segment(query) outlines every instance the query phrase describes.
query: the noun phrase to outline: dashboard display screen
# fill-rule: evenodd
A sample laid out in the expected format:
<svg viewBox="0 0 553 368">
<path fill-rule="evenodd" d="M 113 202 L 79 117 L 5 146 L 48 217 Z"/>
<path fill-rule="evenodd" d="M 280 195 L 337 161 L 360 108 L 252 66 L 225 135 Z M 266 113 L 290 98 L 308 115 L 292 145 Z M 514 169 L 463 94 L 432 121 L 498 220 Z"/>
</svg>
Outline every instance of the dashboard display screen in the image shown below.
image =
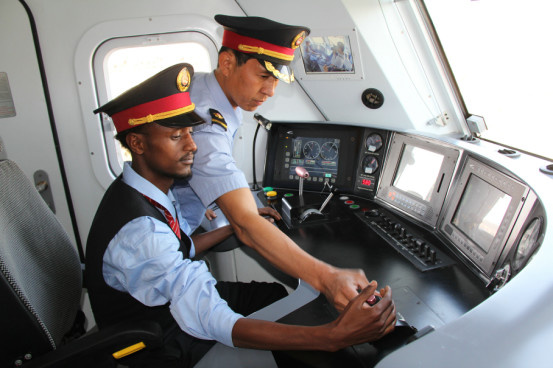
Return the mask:
<svg viewBox="0 0 553 368">
<path fill-rule="evenodd" d="M 263 181 L 263 185 L 278 188 L 298 189 L 300 180 L 296 172 L 296 167 L 302 167 L 309 173 L 309 177 L 302 182 L 306 190 L 315 191 L 320 191 L 328 185 L 344 190 L 351 191 L 354 185 L 356 170 L 358 166 L 360 146 L 363 141 L 364 128 L 341 125 L 337 126 L 325 124 L 301 123 L 285 123 L 273 122 L 273 126 L 270 131 L 267 143 L 267 153 Z"/>
<path fill-rule="evenodd" d="M 401 157 L 397 172 L 392 185 L 397 188 L 413 195 L 425 201 L 430 201 L 445 156 L 438 153 L 418 147 L 410 145 L 405 145 Z"/>
<path fill-rule="evenodd" d="M 511 202 L 511 197 L 502 191 L 486 182 L 475 175 L 471 175 L 465 189 L 458 207 L 453 216 L 451 223 L 461 231 L 485 252 L 488 253 L 505 215 Z"/>
<path fill-rule="evenodd" d="M 338 172 L 338 168 L 340 145 L 340 139 L 334 138 L 295 137 L 292 141 L 292 150 L 287 152 L 289 163 L 289 178 L 292 179 L 296 176 L 295 169 L 298 166 L 304 167 L 310 174 L 311 180 L 316 181 L 322 181 L 326 178 L 336 178 Z"/>
</svg>

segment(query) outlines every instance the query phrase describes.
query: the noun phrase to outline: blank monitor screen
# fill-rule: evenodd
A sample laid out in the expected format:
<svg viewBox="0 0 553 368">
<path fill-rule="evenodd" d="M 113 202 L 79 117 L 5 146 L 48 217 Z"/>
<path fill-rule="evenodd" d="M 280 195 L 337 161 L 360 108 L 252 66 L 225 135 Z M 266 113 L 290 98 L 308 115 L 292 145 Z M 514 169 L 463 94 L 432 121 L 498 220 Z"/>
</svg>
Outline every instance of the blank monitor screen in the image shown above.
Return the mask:
<svg viewBox="0 0 553 368">
<path fill-rule="evenodd" d="M 475 175 L 471 175 L 465 189 L 460 202 L 452 219 L 451 223 L 461 231 L 486 253 L 488 253 L 510 204 L 512 197 Z"/>
<path fill-rule="evenodd" d="M 403 134 L 395 133 L 392 138 L 389 149 L 376 198 L 383 201 L 431 227 L 435 227 L 452 180 L 460 153 L 459 149 L 440 142 L 425 138 Z"/>
<path fill-rule="evenodd" d="M 418 147 L 409 145 L 405 145 L 398 168 L 397 173 L 394 179 L 393 186 L 403 191 L 411 194 L 425 201 L 429 202 L 434 191 L 444 158 L 444 155 Z"/>
</svg>

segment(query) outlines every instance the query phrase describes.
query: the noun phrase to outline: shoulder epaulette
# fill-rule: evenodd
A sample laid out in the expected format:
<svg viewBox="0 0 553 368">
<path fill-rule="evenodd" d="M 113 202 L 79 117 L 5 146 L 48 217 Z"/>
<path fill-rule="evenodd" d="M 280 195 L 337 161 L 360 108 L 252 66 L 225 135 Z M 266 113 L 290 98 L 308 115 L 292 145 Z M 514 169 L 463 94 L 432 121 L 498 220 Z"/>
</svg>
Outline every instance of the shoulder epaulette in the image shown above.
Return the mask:
<svg viewBox="0 0 553 368">
<path fill-rule="evenodd" d="M 227 131 L 227 124 L 224 119 L 224 118 L 221 113 L 214 109 L 209 109 L 210 114 L 211 118 L 212 124 L 216 124 L 220 126 L 226 131 Z"/>
</svg>

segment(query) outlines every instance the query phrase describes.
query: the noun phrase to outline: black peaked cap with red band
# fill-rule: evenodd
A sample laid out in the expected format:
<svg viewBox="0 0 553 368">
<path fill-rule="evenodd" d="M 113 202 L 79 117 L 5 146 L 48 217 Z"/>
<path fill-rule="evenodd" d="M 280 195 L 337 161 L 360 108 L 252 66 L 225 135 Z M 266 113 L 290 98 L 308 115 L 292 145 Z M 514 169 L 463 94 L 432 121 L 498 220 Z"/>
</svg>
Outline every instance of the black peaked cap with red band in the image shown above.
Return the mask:
<svg viewBox="0 0 553 368">
<path fill-rule="evenodd" d="M 218 14 L 213 18 L 224 27 L 223 41 L 221 45 L 252 56 L 258 59 L 271 63 L 264 66 L 278 78 L 278 74 L 274 69 L 279 71 L 282 66 L 288 66 L 293 59 L 295 50 L 310 33 L 310 29 L 304 26 L 297 26 L 284 24 L 261 17 L 245 17 L 231 16 Z M 274 70 L 270 65 L 273 64 Z"/>
<path fill-rule="evenodd" d="M 203 119 L 193 111 L 195 106 L 190 99 L 189 90 L 194 72 L 192 65 L 184 63 L 180 63 L 167 68 L 125 92 L 94 111 L 94 113 L 104 112 L 111 117 L 118 133 L 144 124 L 153 122 L 170 127 L 188 127 L 204 123 Z"/>
</svg>

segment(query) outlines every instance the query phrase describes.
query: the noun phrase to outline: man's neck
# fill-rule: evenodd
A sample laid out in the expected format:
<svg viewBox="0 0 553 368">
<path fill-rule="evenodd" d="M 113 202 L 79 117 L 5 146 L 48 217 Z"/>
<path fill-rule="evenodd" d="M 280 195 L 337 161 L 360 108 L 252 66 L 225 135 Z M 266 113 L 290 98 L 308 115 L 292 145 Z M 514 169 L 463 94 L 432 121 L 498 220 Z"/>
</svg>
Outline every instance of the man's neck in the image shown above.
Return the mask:
<svg viewBox="0 0 553 368">
<path fill-rule="evenodd" d="M 225 96 L 234 110 L 238 107 L 237 105 L 233 103 L 233 101 L 227 91 L 227 87 L 225 82 L 225 78 L 221 71 L 217 68 L 214 72 L 215 77 Z"/>
<path fill-rule="evenodd" d="M 141 165 L 137 164 L 133 159 L 131 166 L 136 173 L 155 186 L 165 194 L 167 195 L 170 189 L 174 182 L 174 179 L 166 176 L 163 176 L 156 172 L 148 169 L 144 169 Z"/>
</svg>

